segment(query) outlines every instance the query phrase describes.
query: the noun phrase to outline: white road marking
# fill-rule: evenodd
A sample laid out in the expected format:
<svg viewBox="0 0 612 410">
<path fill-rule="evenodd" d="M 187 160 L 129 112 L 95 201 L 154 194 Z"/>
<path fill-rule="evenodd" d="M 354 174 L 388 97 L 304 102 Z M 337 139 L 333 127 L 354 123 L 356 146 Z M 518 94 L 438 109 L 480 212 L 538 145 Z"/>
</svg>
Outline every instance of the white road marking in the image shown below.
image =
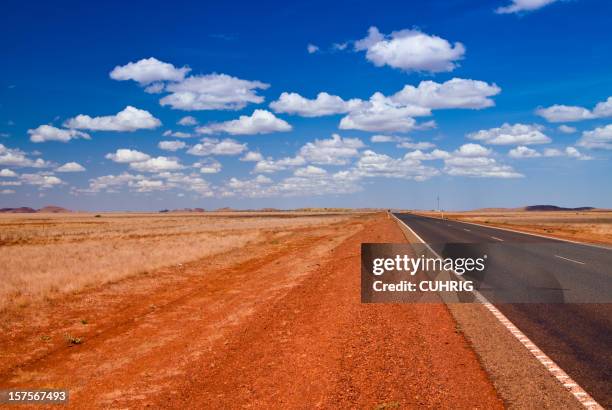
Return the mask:
<svg viewBox="0 0 612 410">
<path fill-rule="evenodd" d="M 592 409 L 603 410 L 604 408 L 597 402 L 579 385 L 564 371 L 526 336 L 502 313 L 477 290 L 473 290 L 476 299 L 499 320 L 506 329 L 511 332 L 524 347 L 531 352 L 536 359 L 572 394 L 586 409 Z M 402 224 L 437 257 L 441 258 L 418 234 L 403 221 L 392 214 L 393 217 Z M 465 280 L 462 276 L 458 275 L 459 280 Z M 552 369 L 553 367 L 555 372 L 560 374 L 554 374 Z M 561 382 L 562 378 L 565 382 Z"/>
<path fill-rule="evenodd" d="M 583 262 L 568 258 L 558 255 L 553 255 L 556 257 L 562 259 L 579 264 L 585 265 L 585 262 Z"/>
<path fill-rule="evenodd" d="M 491 236 L 491 238 L 496 240 L 499 241 L 504 241 L 503 239 L 493 236 Z"/>
<path fill-rule="evenodd" d="M 471 230 L 464 228 L 465 231 L 470 232 L 471 232 Z"/>
<path fill-rule="evenodd" d="M 473 222 L 468 222 L 463 220 L 461 221 L 453 221 L 457 223 L 468 224 L 486 228 L 493 229 L 502 230 L 526 235 L 539 237 L 564 242 L 576 244 L 591 247 L 612 251 L 612 247 L 603 245 L 600 245 L 561 238 L 557 237 L 534 233 L 507 228 L 482 224 Z M 422 218 L 433 219 L 439 219 L 432 216 L 425 216 L 417 214 L 413 214 Z"/>
</svg>

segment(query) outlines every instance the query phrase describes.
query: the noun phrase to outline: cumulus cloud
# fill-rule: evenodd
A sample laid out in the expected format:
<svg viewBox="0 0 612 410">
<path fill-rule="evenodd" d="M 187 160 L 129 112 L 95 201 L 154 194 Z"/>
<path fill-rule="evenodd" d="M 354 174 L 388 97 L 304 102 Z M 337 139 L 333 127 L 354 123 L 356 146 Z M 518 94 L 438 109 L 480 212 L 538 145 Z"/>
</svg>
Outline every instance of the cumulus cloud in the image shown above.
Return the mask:
<svg viewBox="0 0 612 410">
<path fill-rule="evenodd" d="M 25 152 L 19 149 L 9 148 L 0 143 L 0 165 L 18 167 L 45 168 L 50 167 L 55 165 L 38 157 L 36 160 L 31 159 L 26 156 Z"/>
<path fill-rule="evenodd" d="M 253 172 L 256 173 L 272 173 L 301 166 L 306 165 L 306 160 L 300 156 L 294 157 L 286 157 L 278 160 L 274 160 L 270 158 L 259 161 L 256 163 Z"/>
<path fill-rule="evenodd" d="M 612 117 L 612 97 L 607 97 L 609 98 L 605 101 L 597 103 L 594 109 L 593 110 L 593 115 L 599 118 L 608 117 Z"/>
<path fill-rule="evenodd" d="M 128 105 L 125 109 L 114 115 L 95 117 L 81 114 L 64 122 L 64 127 L 76 129 L 85 129 L 97 131 L 135 131 L 141 129 L 153 129 L 161 126 L 161 121 L 147 111 L 136 108 Z"/>
<path fill-rule="evenodd" d="M 398 148 L 411 149 L 421 150 L 426 149 L 430 149 L 435 147 L 435 144 L 434 144 L 430 142 L 421 142 L 401 141 L 397 146 Z"/>
<path fill-rule="evenodd" d="M 364 147 L 363 142 L 357 138 L 343 138 L 337 134 L 333 134 L 331 139 L 317 139 L 302 146 L 299 152 L 299 156 L 303 158 L 307 161 L 315 164 L 342 165 L 346 164 L 350 158 L 359 156 L 358 150 Z"/>
<path fill-rule="evenodd" d="M 576 106 L 555 105 L 545 108 L 538 108 L 535 113 L 550 122 L 572 122 L 595 118 L 591 111 L 583 107 Z"/>
<path fill-rule="evenodd" d="M 176 123 L 183 126 L 194 126 L 198 124 L 198 123 L 197 119 L 192 116 L 186 116 L 184 117 L 183 117 Z"/>
<path fill-rule="evenodd" d="M 307 52 L 310 54 L 317 53 L 315 52 L 319 51 L 319 47 L 313 44 L 308 44 L 307 47 Z"/>
<path fill-rule="evenodd" d="M 365 150 L 362 154 L 355 166 L 351 171 L 354 175 L 360 178 L 367 177 L 380 177 L 410 179 L 421 181 L 428 179 L 439 174 L 438 170 L 432 167 L 428 167 L 421 164 L 420 160 L 409 158 L 394 158 L 384 154 L 377 153 L 371 150 Z"/>
<path fill-rule="evenodd" d="M 511 2 L 509 5 L 500 7 L 495 10 L 496 13 L 501 14 L 506 14 L 524 12 L 533 11 L 554 3 L 559 0 L 511 0 Z"/>
<path fill-rule="evenodd" d="M 475 109 L 480 109 L 495 106 L 494 100 L 488 98 L 500 94 L 501 90 L 497 85 L 469 79 L 454 78 L 443 83 L 439 83 L 432 81 L 421 81 L 417 87 L 411 85 L 407 85 L 401 90 L 390 97 L 395 102 L 404 105 L 415 105 L 432 109 L 448 109 L 452 108 Z"/>
<path fill-rule="evenodd" d="M 191 147 L 187 152 L 189 154 L 198 156 L 217 155 L 238 155 L 247 150 L 247 144 L 240 143 L 232 139 L 225 139 L 221 140 L 212 138 L 203 138 L 201 142 Z"/>
<path fill-rule="evenodd" d="M 541 107 L 536 109 L 535 113 L 550 122 L 573 122 L 598 118 L 612 117 L 612 97 L 608 97 L 607 101 L 603 101 L 596 104 L 593 110 L 578 106 L 556 105 L 544 108 Z"/>
<path fill-rule="evenodd" d="M 182 141 L 161 141 L 158 143 L 158 147 L 163 150 L 172 151 L 176 151 L 185 148 L 187 145 Z"/>
<path fill-rule="evenodd" d="M 240 110 L 250 103 L 260 104 L 265 99 L 256 93 L 258 89 L 267 89 L 270 85 L 259 81 L 250 81 L 241 79 L 224 74 L 207 74 L 209 75 L 191 76 L 178 83 L 171 83 L 166 86 L 166 91 L 171 93 L 160 100 L 160 105 L 167 105 L 174 109 L 190 111 L 201 110 Z"/>
<path fill-rule="evenodd" d="M 68 162 L 59 167 L 54 170 L 57 172 L 63 172 L 67 173 L 72 172 L 82 172 L 86 170 L 83 166 L 76 162 Z"/>
<path fill-rule="evenodd" d="M 493 158 L 488 156 L 492 154 L 491 150 L 477 144 L 463 144 L 448 157 L 444 161 L 444 172 L 453 176 L 460 176 L 488 178 L 516 178 L 523 177 L 523 175 L 515 171 L 511 166 L 500 164 Z"/>
<path fill-rule="evenodd" d="M 592 149 L 612 149 L 612 124 L 610 124 L 605 126 L 596 128 L 592 130 L 583 132 L 581 137 L 578 141 L 576 145 L 587 148 Z"/>
<path fill-rule="evenodd" d="M 193 135 L 189 133 L 178 131 L 176 131 L 166 130 L 162 135 L 165 137 L 185 138 L 191 138 Z"/>
<path fill-rule="evenodd" d="M 277 117 L 272 113 L 266 110 L 256 109 L 251 116 L 241 115 L 238 119 L 217 123 L 211 123 L 197 128 L 198 133 L 204 134 L 227 133 L 233 135 L 249 135 L 291 131 L 293 127 L 285 121 Z"/>
<path fill-rule="evenodd" d="M 54 175 L 40 174 L 22 174 L 19 179 L 25 184 L 38 186 L 42 189 L 46 189 L 54 187 L 54 186 L 64 184 L 64 181 Z"/>
<path fill-rule="evenodd" d="M 124 163 L 141 162 L 150 159 L 149 155 L 142 152 L 136 150 L 126 149 L 117 149 L 115 153 L 108 153 L 104 157 L 118 163 Z"/>
<path fill-rule="evenodd" d="M 563 124 L 558 127 L 558 129 L 560 132 L 568 134 L 574 133 L 578 130 L 574 127 L 568 126 Z"/>
<path fill-rule="evenodd" d="M 449 158 L 451 156 L 447 151 L 436 149 L 430 152 L 424 152 L 418 149 L 414 151 L 405 154 L 404 158 L 409 159 L 424 161 L 433 160 L 439 160 Z"/>
<path fill-rule="evenodd" d="M 277 100 L 270 103 L 270 107 L 277 113 L 281 113 L 296 114 L 305 117 L 316 117 L 328 115 L 346 113 L 361 104 L 361 100 L 357 99 L 353 99 L 346 101 L 340 97 L 335 95 L 331 95 L 325 92 L 320 92 L 315 99 L 307 99 L 297 93 L 291 93 L 283 92 Z"/>
<path fill-rule="evenodd" d="M 341 119 L 339 129 L 351 129 L 376 132 L 407 132 L 416 128 L 416 120 L 412 117 L 417 116 L 431 115 L 431 111 L 427 108 L 411 105 L 401 105 L 394 102 L 389 98 L 380 93 L 375 93 L 370 100 L 359 105 L 359 107 L 353 110 L 346 116 Z"/>
<path fill-rule="evenodd" d="M 551 139 L 542 132 L 543 127 L 535 124 L 530 125 L 517 123 L 512 125 L 505 123 L 501 127 L 482 130 L 468 134 L 468 138 L 482 142 L 486 144 L 497 145 L 520 145 L 543 144 L 550 143 Z"/>
<path fill-rule="evenodd" d="M 6 168 L 1 170 L 0 171 L 0 177 L 17 177 L 18 175 L 18 174 L 11 170 Z"/>
<path fill-rule="evenodd" d="M 177 170 L 184 167 L 176 159 L 163 156 L 160 156 L 152 158 L 139 162 L 131 162 L 129 166 L 133 169 L 144 172 L 157 172 Z"/>
<path fill-rule="evenodd" d="M 327 174 L 326 170 L 322 168 L 310 165 L 307 166 L 302 168 L 299 168 L 294 171 L 294 175 L 298 177 L 318 177 L 323 176 Z"/>
<path fill-rule="evenodd" d="M 521 158 L 532 158 L 539 157 L 542 155 L 537 151 L 535 150 L 525 146 L 518 146 L 518 147 L 511 149 L 508 154 L 509 157 L 514 158 L 520 159 Z"/>
<path fill-rule="evenodd" d="M 375 65 L 380 67 L 385 65 L 407 71 L 442 72 L 452 71 L 457 66 L 456 61 L 462 59 L 465 53 L 465 47 L 459 42 L 452 44 L 443 38 L 433 35 L 429 35 L 418 30 L 402 30 L 393 32 L 389 35 L 384 35 L 375 27 L 370 27 L 367 37 L 355 42 L 355 51 L 366 51 L 366 58 Z"/>
<path fill-rule="evenodd" d="M 171 64 L 160 61 L 153 57 L 142 59 L 136 62 L 130 62 L 123 66 L 116 66 L 110 73 L 110 77 L 115 80 L 122 81 L 131 80 L 135 81 L 144 86 L 151 83 L 163 81 L 182 81 L 187 73 L 192 70 L 187 67 L 178 68 Z"/>
<path fill-rule="evenodd" d="M 263 160 L 263 156 L 260 152 L 248 151 L 244 156 L 240 158 L 240 161 L 249 162 L 257 162 Z"/>
<path fill-rule="evenodd" d="M 72 129 L 61 129 L 48 125 L 41 125 L 34 129 L 30 129 L 26 132 L 30 135 L 30 140 L 35 143 L 39 143 L 49 141 L 54 141 L 67 142 L 73 139 L 83 138 L 84 139 L 90 139 L 90 135 L 84 132 Z"/>
<path fill-rule="evenodd" d="M 221 163 L 213 158 L 208 158 L 201 161 L 199 161 L 193 164 L 193 167 L 198 168 L 201 173 L 206 174 L 212 174 L 221 172 L 222 167 Z"/>
</svg>

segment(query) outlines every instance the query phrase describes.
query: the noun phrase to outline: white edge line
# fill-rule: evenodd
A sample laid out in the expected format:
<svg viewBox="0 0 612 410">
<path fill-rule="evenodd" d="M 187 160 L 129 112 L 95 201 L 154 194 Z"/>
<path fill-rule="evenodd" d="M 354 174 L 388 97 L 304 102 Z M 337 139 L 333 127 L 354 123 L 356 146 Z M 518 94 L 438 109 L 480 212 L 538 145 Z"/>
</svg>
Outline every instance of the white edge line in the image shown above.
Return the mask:
<svg viewBox="0 0 612 410">
<path fill-rule="evenodd" d="M 612 248 L 607 246 L 594 244 L 567 239 L 551 236 L 523 231 L 507 228 L 502 227 L 483 224 L 473 222 L 469 222 L 461 220 L 451 219 L 451 221 L 459 223 L 474 225 L 488 228 L 493 229 L 497 229 L 522 234 L 550 239 L 565 242 L 597 248 L 612 251 Z M 435 219 L 443 219 L 438 217 L 432 216 L 421 215 L 417 213 L 408 213 L 421 217 Z"/>
<path fill-rule="evenodd" d="M 548 371 L 552 376 L 582 404 L 585 408 L 592 409 L 605 409 L 596 401 L 562 369 L 540 349 L 525 335 L 500 311 L 479 292 L 476 290 L 472 290 L 475 296 L 495 317 Z M 403 225 L 423 243 L 436 257 L 441 258 L 417 233 L 404 222 L 392 213 L 390 214 Z M 456 275 L 459 279 L 464 280 L 462 276 Z"/>
<path fill-rule="evenodd" d="M 575 263 L 584 265 L 586 263 L 576 260 L 572 259 L 558 255 L 555 254 L 554 256 L 561 259 Z"/>
</svg>

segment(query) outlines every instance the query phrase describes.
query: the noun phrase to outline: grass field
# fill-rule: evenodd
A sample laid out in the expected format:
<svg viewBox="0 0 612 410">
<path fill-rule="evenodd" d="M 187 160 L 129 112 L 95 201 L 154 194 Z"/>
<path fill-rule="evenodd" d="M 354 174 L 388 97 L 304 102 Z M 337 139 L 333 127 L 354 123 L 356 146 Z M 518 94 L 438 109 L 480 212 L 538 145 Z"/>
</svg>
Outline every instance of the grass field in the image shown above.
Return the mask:
<svg viewBox="0 0 612 410">
<path fill-rule="evenodd" d="M 77 291 L 85 287 L 114 281 L 130 275 L 144 274 L 161 267 L 183 263 L 236 249 L 251 243 L 274 241 L 304 227 L 329 224 L 350 218 L 350 214 L 332 214 L 287 212 L 283 213 L 127 214 L 0 214 L 0 310 L 9 306 L 20 306 L 61 293 Z"/>
</svg>

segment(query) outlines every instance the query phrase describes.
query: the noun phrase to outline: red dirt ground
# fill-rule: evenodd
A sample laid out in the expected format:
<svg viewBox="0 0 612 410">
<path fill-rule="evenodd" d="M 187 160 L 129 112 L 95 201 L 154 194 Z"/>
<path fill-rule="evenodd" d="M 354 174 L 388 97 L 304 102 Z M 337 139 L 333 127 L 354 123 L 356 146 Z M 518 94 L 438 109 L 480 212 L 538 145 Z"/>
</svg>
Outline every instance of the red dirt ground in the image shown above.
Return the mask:
<svg viewBox="0 0 612 410">
<path fill-rule="evenodd" d="M 322 228 L 308 228 L 284 242 L 211 258 L 89 290 L 45 306 L 8 314 L 1 318 L 0 351 L 0 387 L 69 387 L 72 407 L 84 408 L 99 407 L 241 408 L 245 407 L 402 408 L 503 408 L 503 404 L 444 305 L 366 305 L 360 303 L 359 247 L 362 242 L 404 242 L 403 236 L 393 221 L 380 214 Z M 61 336 L 65 333 L 84 337 L 84 344 L 69 347 Z"/>
</svg>

